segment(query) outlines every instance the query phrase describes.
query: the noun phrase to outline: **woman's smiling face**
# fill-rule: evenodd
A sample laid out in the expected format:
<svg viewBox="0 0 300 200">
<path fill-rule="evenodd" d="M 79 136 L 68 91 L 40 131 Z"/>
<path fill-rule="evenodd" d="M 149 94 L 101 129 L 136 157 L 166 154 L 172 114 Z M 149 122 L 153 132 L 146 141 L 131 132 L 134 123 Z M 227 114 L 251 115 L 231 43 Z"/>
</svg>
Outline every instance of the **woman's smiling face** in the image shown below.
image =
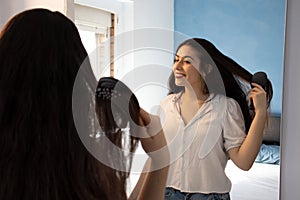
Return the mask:
<svg viewBox="0 0 300 200">
<path fill-rule="evenodd" d="M 175 56 L 173 68 L 173 70 L 175 78 L 175 84 L 179 86 L 187 86 L 187 84 L 191 85 L 193 88 L 196 87 L 200 87 L 203 83 L 203 79 L 201 75 L 201 71 L 199 71 L 201 61 L 198 54 L 198 51 L 191 47 L 187 45 L 183 45 L 183 46 L 179 48 Z"/>
</svg>

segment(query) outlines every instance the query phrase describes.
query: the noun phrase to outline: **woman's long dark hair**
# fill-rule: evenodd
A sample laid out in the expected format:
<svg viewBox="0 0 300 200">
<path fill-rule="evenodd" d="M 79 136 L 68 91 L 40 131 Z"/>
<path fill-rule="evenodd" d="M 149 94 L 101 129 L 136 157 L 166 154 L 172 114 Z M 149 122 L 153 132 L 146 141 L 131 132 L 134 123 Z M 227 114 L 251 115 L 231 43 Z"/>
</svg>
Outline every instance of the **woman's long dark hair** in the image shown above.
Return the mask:
<svg viewBox="0 0 300 200">
<path fill-rule="evenodd" d="M 104 135 L 115 145 L 121 149 L 127 150 L 131 153 L 135 152 L 138 144 L 138 138 L 134 136 L 139 130 L 139 118 L 140 108 L 139 103 L 136 97 L 133 93 L 123 82 L 112 77 L 102 77 L 98 82 L 95 97 L 95 109 L 101 130 Z M 131 163 L 127 164 L 128 163 L 126 159 L 120 159 L 119 165 L 121 163 L 123 170 L 122 174 L 120 171 L 120 177 L 126 185 L 126 180 L 129 176 L 129 172 L 131 167 Z"/>
<path fill-rule="evenodd" d="M 33 9 L 21 13 L 12 18 L 5 26 L 1 33 L 0 40 L 0 175 L 0 199 L 29 200 L 35 199 L 52 200 L 67 200 L 126 199 L 124 184 L 115 170 L 111 169 L 98 161 L 90 154 L 81 141 L 76 129 L 73 117 L 81 115 L 83 126 L 88 136 L 88 105 L 84 106 L 77 102 L 72 102 L 73 85 L 81 65 L 85 63 L 82 70 L 86 77 L 79 80 L 77 84 L 82 92 L 80 94 L 92 100 L 94 94 L 87 91 L 94 91 L 96 82 L 87 58 L 87 53 L 82 43 L 77 29 L 73 22 L 59 12 L 54 12 L 44 9 Z M 79 107 L 76 112 L 72 114 L 72 107 Z"/>
<path fill-rule="evenodd" d="M 217 67 L 217 69 L 212 69 L 212 73 L 209 73 L 205 78 L 206 85 L 210 85 L 209 90 L 206 86 L 206 92 L 221 94 L 225 95 L 234 99 L 238 102 L 241 108 L 244 117 L 246 130 L 248 131 L 250 127 L 253 118 L 253 114 L 249 109 L 249 104 L 247 100 L 247 92 L 245 86 L 242 82 L 250 83 L 253 75 L 233 60 L 221 52 L 210 42 L 204 39 L 198 38 L 193 38 L 185 41 L 179 45 L 176 52 L 180 49 L 179 48 L 185 45 L 189 46 L 198 51 L 201 60 L 201 66 L 198 67 L 204 66 L 202 64 L 211 64 L 212 67 Z M 169 94 L 177 93 L 185 89 L 183 87 L 175 85 L 175 80 L 174 73 L 171 73 L 169 80 Z M 266 86 L 267 100 L 267 105 L 269 107 L 273 94 L 272 84 L 268 78 Z M 219 73 L 222 79 L 223 83 L 216 81 Z"/>
</svg>

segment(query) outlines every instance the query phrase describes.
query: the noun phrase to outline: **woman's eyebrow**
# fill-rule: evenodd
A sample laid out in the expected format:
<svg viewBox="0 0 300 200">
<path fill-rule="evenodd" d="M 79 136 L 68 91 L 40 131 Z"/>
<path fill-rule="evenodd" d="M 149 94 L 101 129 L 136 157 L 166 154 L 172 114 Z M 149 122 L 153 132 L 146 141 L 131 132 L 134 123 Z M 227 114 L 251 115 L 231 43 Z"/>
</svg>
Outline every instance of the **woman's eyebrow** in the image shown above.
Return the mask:
<svg viewBox="0 0 300 200">
<path fill-rule="evenodd" d="M 176 57 L 185 58 L 189 58 L 193 60 L 195 60 L 190 56 L 184 56 L 182 57 L 176 54 L 175 55 Z"/>
</svg>

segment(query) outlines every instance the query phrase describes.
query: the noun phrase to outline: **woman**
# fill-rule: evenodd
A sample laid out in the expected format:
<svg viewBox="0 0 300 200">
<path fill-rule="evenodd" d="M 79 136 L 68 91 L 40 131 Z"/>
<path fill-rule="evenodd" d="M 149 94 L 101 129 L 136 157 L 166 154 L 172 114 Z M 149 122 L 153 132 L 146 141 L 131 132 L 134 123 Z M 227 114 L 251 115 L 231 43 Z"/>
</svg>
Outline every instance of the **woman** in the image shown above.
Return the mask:
<svg viewBox="0 0 300 200">
<path fill-rule="evenodd" d="M 268 79 L 265 90 L 259 84 L 251 83 L 252 87 L 247 97 L 245 90 L 245 84 L 251 82 L 252 75 L 227 56 L 223 55 L 213 44 L 206 40 L 198 38 L 183 41 L 176 51 L 172 73 L 169 80 L 170 93 L 161 103 L 160 113 L 162 120 L 164 132 L 167 138 L 171 162 L 166 188 L 165 200 L 192 199 L 230 199 L 229 193 L 231 188 L 231 184 L 224 171 L 228 159 L 232 160 L 238 167 L 244 170 L 250 169 L 259 151 L 262 140 L 267 114 L 267 109 L 272 97 L 272 85 Z M 252 102 L 255 110 L 250 112 L 248 102 Z M 137 189 L 142 181 L 142 177 L 137 186 Z"/>
<path fill-rule="evenodd" d="M 59 12 L 54 12 L 44 9 L 32 9 L 20 13 L 13 17 L 5 26 L 1 32 L 0 39 L 0 171 L 0 199 L 31 200 L 35 199 L 52 200 L 106 200 L 126 199 L 126 188 L 124 173 L 109 167 L 95 159 L 86 148 L 82 141 L 94 143 L 94 138 L 90 138 L 91 118 L 93 112 L 93 100 L 97 82 L 92 72 L 87 53 L 82 43 L 77 29 L 73 22 Z M 166 170 L 156 171 L 152 178 L 162 177 L 162 184 L 166 177 Z M 145 112 L 139 116 L 145 124 L 149 123 L 150 118 Z M 134 143 L 130 143 L 124 147 L 124 152 L 134 150 Z M 154 185 L 151 181 L 142 188 L 146 191 Z M 99 154 L 115 155 L 102 148 Z M 131 157 L 125 155 L 126 164 L 130 167 Z M 153 198 L 163 199 L 163 191 Z M 142 194 L 138 199 L 150 199 Z M 153 142 L 152 136 L 147 142 Z M 163 185 L 157 188 L 163 190 Z"/>
</svg>

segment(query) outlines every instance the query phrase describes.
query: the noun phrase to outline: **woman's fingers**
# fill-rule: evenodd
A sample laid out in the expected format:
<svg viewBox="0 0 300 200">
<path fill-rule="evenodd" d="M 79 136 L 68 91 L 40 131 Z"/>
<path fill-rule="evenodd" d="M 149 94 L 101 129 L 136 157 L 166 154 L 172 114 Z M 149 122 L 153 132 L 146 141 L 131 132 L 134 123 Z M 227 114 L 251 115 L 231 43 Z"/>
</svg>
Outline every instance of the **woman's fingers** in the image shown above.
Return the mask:
<svg viewBox="0 0 300 200">
<path fill-rule="evenodd" d="M 146 129 L 148 136 L 154 136 L 159 133 L 162 129 L 161 123 L 160 122 L 160 118 L 158 116 L 150 114 L 141 108 L 140 111 L 140 116 L 143 123 L 142 125 L 144 125 Z"/>
<path fill-rule="evenodd" d="M 147 153 L 155 151 L 166 146 L 166 142 L 160 121 L 160 119 L 158 116 L 150 114 L 141 108 L 140 111 L 140 117 L 142 122 L 144 126 L 142 129 L 146 132 L 146 136 L 144 135 L 140 138 L 142 145 L 144 149 Z"/>
<path fill-rule="evenodd" d="M 256 111 L 259 110 L 266 110 L 266 93 L 264 89 L 258 84 L 254 83 L 252 83 L 253 88 L 250 91 L 249 96 L 249 100 L 253 102 L 254 107 Z"/>
<path fill-rule="evenodd" d="M 148 126 L 146 125 L 150 124 L 151 121 L 150 114 L 144 110 L 145 109 L 140 108 L 140 113 L 139 113 L 142 120 L 144 126 Z"/>
</svg>

